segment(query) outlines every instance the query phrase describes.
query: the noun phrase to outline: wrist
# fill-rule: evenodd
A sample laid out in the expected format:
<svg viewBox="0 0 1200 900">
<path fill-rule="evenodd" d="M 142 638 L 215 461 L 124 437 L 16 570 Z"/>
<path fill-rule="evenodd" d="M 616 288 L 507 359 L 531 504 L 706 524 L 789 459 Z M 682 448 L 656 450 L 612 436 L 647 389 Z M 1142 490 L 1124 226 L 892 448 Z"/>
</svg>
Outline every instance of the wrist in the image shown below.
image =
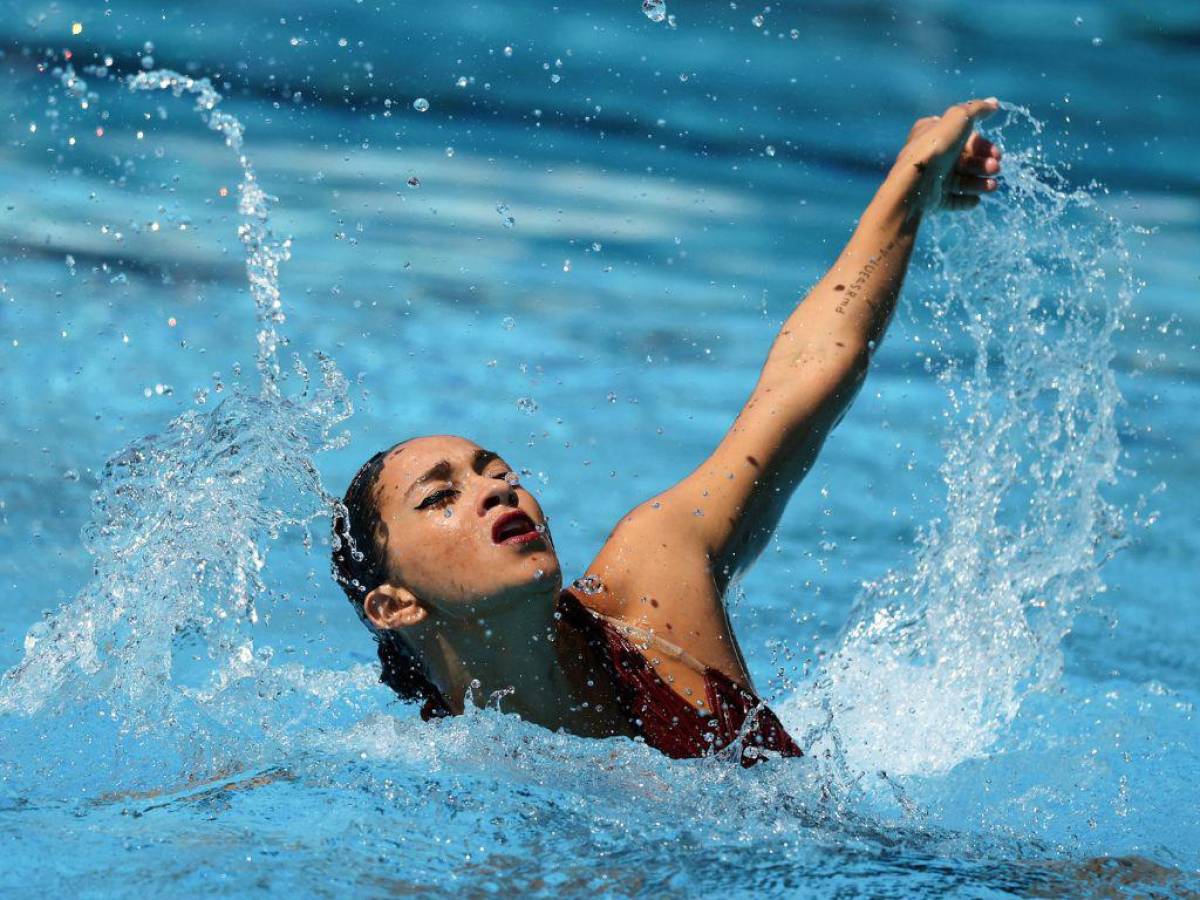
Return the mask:
<svg viewBox="0 0 1200 900">
<path fill-rule="evenodd" d="M 918 228 L 924 211 L 922 184 L 922 172 L 912 165 L 898 162 L 892 168 L 877 191 L 864 217 L 869 216 L 884 224 L 900 228 Z"/>
</svg>

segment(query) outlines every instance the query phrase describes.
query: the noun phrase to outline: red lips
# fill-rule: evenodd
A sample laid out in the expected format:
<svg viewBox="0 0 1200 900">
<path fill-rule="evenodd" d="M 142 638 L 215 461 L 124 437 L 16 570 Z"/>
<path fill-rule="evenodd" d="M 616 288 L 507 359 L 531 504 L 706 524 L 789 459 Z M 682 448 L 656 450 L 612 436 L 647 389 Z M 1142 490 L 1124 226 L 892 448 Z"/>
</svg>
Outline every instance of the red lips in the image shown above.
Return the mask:
<svg viewBox="0 0 1200 900">
<path fill-rule="evenodd" d="M 492 526 L 492 538 L 494 543 L 501 544 L 522 544 L 527 542 L 541 539 L 541 534 L 537 531 L 533 520 L 525 513 L 519 510 L 513 510 L 500 516 Z"/>
</svg>

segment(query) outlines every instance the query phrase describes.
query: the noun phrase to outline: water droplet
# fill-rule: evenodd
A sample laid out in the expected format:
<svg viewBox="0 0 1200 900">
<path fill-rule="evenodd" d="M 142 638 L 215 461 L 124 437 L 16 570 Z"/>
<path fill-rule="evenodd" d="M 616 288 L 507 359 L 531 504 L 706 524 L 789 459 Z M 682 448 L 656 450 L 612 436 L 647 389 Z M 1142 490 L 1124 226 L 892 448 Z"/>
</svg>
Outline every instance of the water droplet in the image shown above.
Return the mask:
<svg viewBox="0 0 1200 900">
<path fill-rule="evenodd" d="M 763 27 L 765 20 L 763 14 L 758 14 L 752 17 L 752 22 L 755 27 L 759 28 Z"/>
<path fill-rule="evenodd" d="M 513 330 L 516 326 L 516 320 L 511 316 L 505 316 L 501 321 L 501 325 L 504 330 L 509 331 Z"/>
<path fill-rule="evenodd" d="M 658 23 L 663 22 L 667 15 L 665 0 L 643 0 L 642 6 L 642 10 L 647 17 L 653 22 Z"/>
<path fill-rule="evenodd" d="M 503 49 L 503 54 L 507 57 L 511 57 L 513 54 L 513 48 L 510 46 L 505 46 Z"/>
<path fill-rule="evenodd" d="M 423 113 L 428 111 L 430 107 L 429 101 L 423 97 L 419 97 L 412 102 L 413 109 Z"/>
<path fill-rule="evenodd" d="M 596 576 L 592 574 L 587 574 L 573 582 L 573 587 L 585 595 L 592 596 L 604 591 L 604 586 L 601 580 Z"/>
<path fill-rule="evenodd" d="M 1097 37 L 1093 37 L 1091 42 L 1094 47 L 1100 47 L 1103 43 L 1103 39 L 1098 36 Z"/>
<path fill-rule="evenodd" d="M 557 73 L 553 73 L 550 77 L 551 82 L 556 84 L 561 81 L 561 76 Z"/>
<path fill-rule="evenodd" d="M 772 145 L 767 145 L 765 149 L 766 155 L 773 158 L 776 154 L 776 148 Z"/>
<path fill-rule="evenodd" d="M 443 509 L 443 514 L 445 518 L 449 518 L 453 516 L 453 511 L 451 507 L 447 507 Z"/>
<path fill-rule="evenodd" d="M 466 76 L 460 76 L 455 82 L 457 87 L 461 88 L 465 88 L 468 86 L 469 82 Z"/>
<path fill-rule="evenodd" d="M 562 267 L 562 272 L 571 272 L 571 259 L 564 259 Z"/>
<path fill-rule="evenodd" d="M 63 472 L 63 479 L 72 482 L 77 482 L 81 479 L 78 471 L 72 468 L 69 468 Z"/>
<path fill-rule="evenodd" d="M 413 176 L 407 179 L 407 183 L 410 188 L 419 188 L 421 184 L 420 180 L 417 176 Z"/>
<path fill-rule="evenodd" d="M 595 252 L 601 252 L 602 248 L 602 244 L 599 242 L 592 242 L 592 250 Z"/>
<path fill-rule="evenodd" d="M 24 648 L 27 653 L 32 652 L 34 648 L 40 641 L 49 636 L 51 630 L 49 625 L 44 622 L 38 622 L 29 628 L 24 640 Z"/>
<path fill-rule="evenodd" d="M 453 147 L 449 146 L 445 148 L 445 154 L 447 158 L 452 158 L 456 152 Z"/>
<path fill-rule="evenodd" d="M 539 407 L 536 401 L 530 397 L 523 397 L 518 399 L 516 404 L 519 411 L 527 415 L 532 415 L 537 412 Z"/>
<path fill-rule="evenodd" d="M 496 210 L 502 218 L 502 222 L 505 228 L 511 228 L 514 226 L 515 222 L 514 218 L 509 214 L 510 210 L 506 203 L 497 203 Z"/>
<path fill-rule="evenodd" d="M 800 36 L 800 32 L 799 29 L 794 28 L 790 30 L 790 36 L 792 40 L 798 40 Z"/>
</svg>

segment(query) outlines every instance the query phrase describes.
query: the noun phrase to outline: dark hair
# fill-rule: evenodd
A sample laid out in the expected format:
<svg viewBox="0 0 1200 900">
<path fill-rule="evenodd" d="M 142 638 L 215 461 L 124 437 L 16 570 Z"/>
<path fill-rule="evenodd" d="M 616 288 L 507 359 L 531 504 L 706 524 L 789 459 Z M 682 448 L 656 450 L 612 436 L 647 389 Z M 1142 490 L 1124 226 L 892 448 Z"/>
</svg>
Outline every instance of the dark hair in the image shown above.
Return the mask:
<svg viewBox="0 0 1200 900">
<path fill-rule="evenodd" d="M 365 614 L 364 601 L 367 594 L 386 580 L 388 574 L 385 556 L 381 548 L 386 544 L 387 528 L 380 515 L 377 496 L 378 480 L 390 450 L 376 453 L 357 471 L 333 517 L 332 561 L 334 577 L 349 598 L 359 617 L 374 635 L 382 668 L 381 678 L 400 698 L 422 702 L 421 717 L 426 720 L 450 715 L 451 711 L 441 693 L 431 680 L 423 662 L 408 643 L 396 632 L 376 629 Z"/>
</svg>

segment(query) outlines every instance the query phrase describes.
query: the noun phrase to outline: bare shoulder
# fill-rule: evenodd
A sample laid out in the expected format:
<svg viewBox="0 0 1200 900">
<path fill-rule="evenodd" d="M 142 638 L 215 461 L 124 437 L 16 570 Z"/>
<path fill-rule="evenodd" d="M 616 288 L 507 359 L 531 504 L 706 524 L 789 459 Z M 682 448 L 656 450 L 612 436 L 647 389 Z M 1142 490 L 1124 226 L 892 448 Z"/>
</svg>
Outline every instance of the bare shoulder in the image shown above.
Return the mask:
<svg viewBox="0 0 1200 900">
<path fill-rule="evenodd" d="M 577 593 L 590 609 L 656 634 L 741 683 L 748 679 L 725 613 L 722 596 L 711 570 L 711 561 L 701 542 L 697 541 L 687 517 L 694 514 L 668 493 L 658 496 L 638 506 L 622 517 L 577 585 Z"/>
<path fill-rule="evenodd" d="M 656 609 L 664 603 L 679 606 L 695 596 L 697 588 L 703 588 L 708 568 L 706 555 L 680 524 L 680 513 L 671 502 L 659 496 L 640 505 L 621 517 L 588 569 L 581 585 L 590 605 L 603 613 L 624 618 L 642 613 L 640 607 L 648 605 Z"/>
</svg>

